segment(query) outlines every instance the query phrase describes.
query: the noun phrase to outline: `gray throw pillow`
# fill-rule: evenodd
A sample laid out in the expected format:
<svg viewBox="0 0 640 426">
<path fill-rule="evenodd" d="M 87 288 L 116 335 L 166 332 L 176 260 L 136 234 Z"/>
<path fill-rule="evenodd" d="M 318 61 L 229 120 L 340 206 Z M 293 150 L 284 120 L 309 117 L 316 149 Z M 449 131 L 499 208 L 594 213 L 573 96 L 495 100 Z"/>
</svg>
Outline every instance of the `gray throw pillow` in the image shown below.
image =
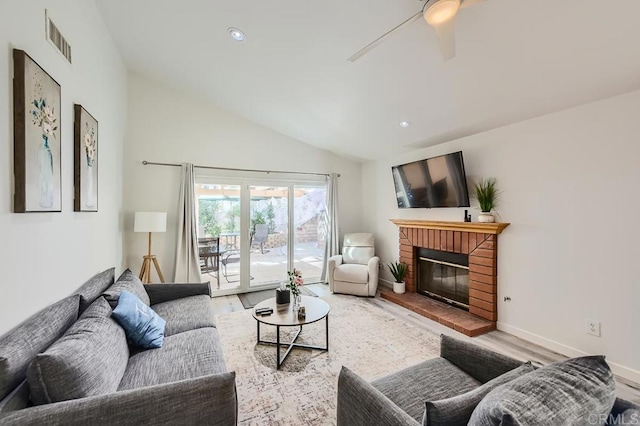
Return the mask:
<svg viewBox="0 0 640 426">
<path fill-rule="evenodd" d="M 115 272 L 115 268 L 111 268 L 95 275 L 86 282 L 77 290 L 73 293 L 80 295 L 80 307 L 79 312 L 82 313 L 110 286 L 114 283 Z"/>
<path fill-rule="evenodd" d="M 546 366 L 494 389 L 478 404 L 471 417 L 469 425 L 480 426 L 499 425 L 503 426 L 520 425 L 538 425 L 542 423 L 552 425 L 603 425 L 615 401 L 615 383 L 613 375 L 603 356 L 591 356 L 569 359 Z"/>
<path fill-rule="evenodd" d="M 43 309 L 26 320 L 4 335 L 0 337 L 0 400 L 10 394 L 25 378 L 29 364 L 37 354 L 43 351 L 63 335 L 68 328 L 77 320 L 80 296 L 74 295 L 61 300 Z"/>
<path fill-rule="evenodd" d="M 124 374 L 129 358 L 129 351 L 124 331 L 111 317 L 112 310 L 103 297 L 99 297 L 67 331 L 64 335 L 43 353 L 37 355 L 27 370 L 27 378 L 33 402 L 37 405 L 115 392 Z"/>
<path fill-rule="evenodd" d="M 477 388 L 460 395 L 453 397 L 435 401 L 427 401 L 425 412 L 423 418 L 423 426 L 466 426 L 475 408 L 486 395 L 494 389 L 499 386 L 522 376 L 535 370 L 536 369 L 528 362 L 519 367 L 501 375 Z"/>
<path fill-rule="evenodd" d="M 640 425 L 640 409 L 631 408 L 626 410 L 617 417 L 619 418 L 610 419 L 610 424 L 625 425 Z"/>
<path fill-rule="evenodd" d="M 103 295 L 112 308 L 116 308 L 118 301 L 121 290 L 125 290 L 137 296 L 142 302 L 148 306 L 150 305 L 150 300 L 142 282 L 140 280 L 130 269 L 126 269 L 120 276 L 117 281 L 104 292 Z"/>
</svg>

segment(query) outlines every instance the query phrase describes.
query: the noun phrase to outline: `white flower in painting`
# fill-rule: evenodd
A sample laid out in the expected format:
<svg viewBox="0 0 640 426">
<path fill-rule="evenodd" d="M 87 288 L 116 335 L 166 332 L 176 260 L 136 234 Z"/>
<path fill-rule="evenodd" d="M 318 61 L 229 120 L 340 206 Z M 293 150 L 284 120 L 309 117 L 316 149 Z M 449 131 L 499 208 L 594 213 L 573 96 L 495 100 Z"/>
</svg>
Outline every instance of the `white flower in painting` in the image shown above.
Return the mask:
<svg viewBox="0 0 640 426">
<path fill-rule="evenodd" d="M 46 121 L 44 121 L 42 125 L 42 130 L 44 135 L 49 136 L 53 136 L 53 131 L 52 127 L 50 123 Z"/>
<path fill-rule="evenodd" d="M 85 123 L 85 130 L 84 141 L 87 163 L 88 166 L 93 166 L 95 161 L 97 142 L 95 133 L 95 129 L 87 123 Z"/>
<path fill-rule="evenodd" d="M 44 109 L 44 117 L 45 121 L 49 123 L 53 123 L 55 119 L 54 113 L 52 109 L 48 106 L 47 105 Z"/>
<path fill-rule="evenodd" d="M 32 124 L 42 129 L 42 137 L 53 138 L 57 138 L 55 133 L 58 128 L 56 123 L 57 119 L 55 113 L 55 107 L 50 106 L 48 100 L 44 97 L 43 92 L 42 83 L 39 81 L 34 81 L 34 89 L 35 95 L 31 104 L 32 108 L 30 112 Z"/>
</svg>

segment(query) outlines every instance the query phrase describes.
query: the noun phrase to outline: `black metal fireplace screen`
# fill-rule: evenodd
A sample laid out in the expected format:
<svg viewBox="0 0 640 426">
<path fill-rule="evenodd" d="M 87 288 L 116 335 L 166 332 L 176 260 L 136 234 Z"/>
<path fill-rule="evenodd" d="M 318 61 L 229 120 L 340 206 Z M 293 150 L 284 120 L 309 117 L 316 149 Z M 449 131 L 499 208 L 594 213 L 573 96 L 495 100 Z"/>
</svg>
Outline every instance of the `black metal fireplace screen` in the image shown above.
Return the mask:
<svg viewBox="0 0 640 426">
<path fill-rule="evenodd" d="M 469 278 L 468 255 L 447 252 L 422 248 L 418 248 L 417 253 L 418 275 L 417 292 L 453 305 L 460 308 L 468 310 L 469 304 Z"/>
</svg>

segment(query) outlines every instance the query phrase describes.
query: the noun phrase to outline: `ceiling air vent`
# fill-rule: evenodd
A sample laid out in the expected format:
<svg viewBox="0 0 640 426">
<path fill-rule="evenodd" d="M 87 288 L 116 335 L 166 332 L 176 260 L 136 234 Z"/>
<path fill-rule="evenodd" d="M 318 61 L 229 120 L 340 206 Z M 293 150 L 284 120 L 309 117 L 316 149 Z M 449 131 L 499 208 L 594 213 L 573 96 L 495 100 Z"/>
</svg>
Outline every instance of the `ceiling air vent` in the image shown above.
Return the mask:
<svg viewBox="0 0 640 426">
<path fill-rule="evenodd" d="M 45 16 L 46 36 L 49 42 L 66 58 L 69 63 L 72 63 L 71 52 L 71 47 L 59 30 L 53 22 L 49 17 L 47 12 L 45 9 Z"/>
</svg>

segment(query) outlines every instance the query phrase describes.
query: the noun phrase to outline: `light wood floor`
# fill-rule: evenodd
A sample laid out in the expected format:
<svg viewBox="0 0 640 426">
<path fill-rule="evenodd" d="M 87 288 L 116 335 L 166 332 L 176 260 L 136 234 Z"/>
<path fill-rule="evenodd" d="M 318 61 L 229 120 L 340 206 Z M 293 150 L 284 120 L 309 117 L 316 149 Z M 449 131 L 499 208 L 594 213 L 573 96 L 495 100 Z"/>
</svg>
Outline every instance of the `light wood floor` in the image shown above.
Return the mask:
<svg viewBox="0 0 640 426">
<path fill-rule="evenodd" d="M 439 334 L 445 334 L 462 340 L 471 341 L 479 345 L 514 358 L 525 361 L 529 360 L 536 365 L 541 366 L 566 358 L 565 356 L 501 331 L 495 331 L 473 338 L 462 334 L 382 298 L 367 298 L 367 301 L 383 309 L 395 317 L 415 326 Z M 623 378 L 616 376 L 617 390 L 617 396 L 640 404 L 640 385 Z M 216 297 L 212 299 L 216 314 L 238 311 L 245 309 L 236 295 Z M 327 285 L 319 284 L 308 285 L 308 288 L 320 296 L 330 293 Z"/>
</svg>

